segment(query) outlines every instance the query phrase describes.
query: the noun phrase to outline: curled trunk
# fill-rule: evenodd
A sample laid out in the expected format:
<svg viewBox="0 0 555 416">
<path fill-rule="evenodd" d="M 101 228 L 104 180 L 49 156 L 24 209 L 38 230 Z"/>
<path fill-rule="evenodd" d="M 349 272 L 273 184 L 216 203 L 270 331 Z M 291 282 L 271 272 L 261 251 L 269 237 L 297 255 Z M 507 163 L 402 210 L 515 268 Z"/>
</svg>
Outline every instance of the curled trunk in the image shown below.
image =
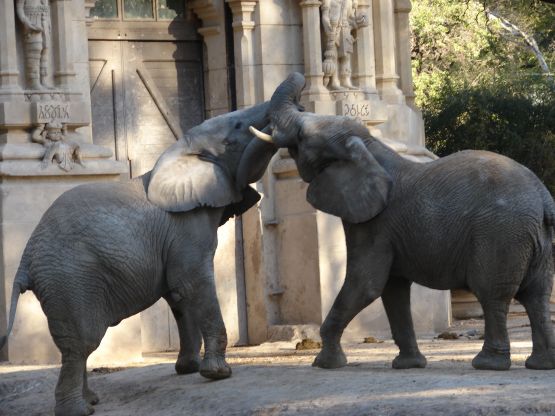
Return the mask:
<svg viewBox="0 0 555 416">
<path fill-rule="evenodd" d="M 272 96 L 269 109 L 271 116 L 273 131 L 272 135 L 274 143 L 279 147 L 286 147 L 292 144 L 297 135 L 296 133 L 300 127 L 300 119 L 299 102 L 300 94 L 305 84 L 305 77 L 296 71 L 288 76 L 288 78 L 279 85 Z"/>
</svg>

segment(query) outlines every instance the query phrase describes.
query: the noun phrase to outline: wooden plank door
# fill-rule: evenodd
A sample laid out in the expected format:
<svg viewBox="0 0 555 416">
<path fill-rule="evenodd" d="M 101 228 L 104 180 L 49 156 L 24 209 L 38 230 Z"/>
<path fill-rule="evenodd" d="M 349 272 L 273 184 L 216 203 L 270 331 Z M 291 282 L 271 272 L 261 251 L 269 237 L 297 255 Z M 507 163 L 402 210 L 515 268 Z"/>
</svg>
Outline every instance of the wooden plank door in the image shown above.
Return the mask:
<svg viewBox="0 0 555 416">
<path fill-rule="evenodd" d="M 124 44 L 123 58 L 125 85 L 125 126 L 132 177 L 139 176 L 150 170 L 161 153 L 187 130 L 203 121 L 203 95 L 201 53 L 201 45 L 197 42 L 177 42 L 131 41 Z"/>
</svg>

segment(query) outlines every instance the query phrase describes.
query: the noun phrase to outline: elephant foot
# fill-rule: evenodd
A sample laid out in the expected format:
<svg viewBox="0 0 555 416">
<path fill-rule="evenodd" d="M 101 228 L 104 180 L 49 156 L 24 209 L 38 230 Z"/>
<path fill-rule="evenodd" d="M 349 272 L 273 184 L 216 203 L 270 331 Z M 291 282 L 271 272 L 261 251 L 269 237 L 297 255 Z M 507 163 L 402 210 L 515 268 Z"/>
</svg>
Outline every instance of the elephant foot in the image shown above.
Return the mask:
<svg viewBox="0 0 555 416">
<path fill-rule="evenodd" d="M 482 349 L 482 351 L 474 358 L 472 362 L 472 366 L 476 369 L 481 370 L 493 370 L 502 371 L 507 370 L 511 367 L 510 353 L 494 352 L 486 349 Z"/>
<path fill-rule="evenodd" d="M 224 356 L 206 356 L 206 354 L 200 365 L 199 372 L 203 377 L 215 380 L 227 378 L 231 376 L 232 371 L 230 367 L 226 362 Z"/>
<path fill-rule="evenodd" d="M 410 353 L 400 353 L 392 362 L 392 368 L 397 369 L 424 368 L 425 368 L 427 364 L 426 358 L 418 351 Z"/>
<path fill-rule="evenodd" d="M 93 414 L 95 410 L 93 406 L 87 403 L 83 399 L 79 399 L 81 400 L 61 403 L 57 403 L 55 407 L 55 416 L 87 416 Z"/>
<path fill-rule="evenodd" d="M 182 356 L 178 357 L 175 366 L 176 373 L 181 375 L 195 373 L 199 371 L 200 363 L 200 358 L 198 354 L 194 356 Z"/>
<path fill-rule="evenodd" d="M 324 347 L 317 356 L 313 362 L 312 366 L 326 369 L 331 369 L 344 367 L 347 363 L 346 357 L 340 346 L 339 349 L 331 351 Z"/>
<path fill-rule="evenodd" d="M 539 370 L 548 370 L 555 369 L 555 350 L 551 349 L 550 350 L 544 351 L 540 353 L 534 352 L 528 357 L 525 363 L 526 368 L 530 369 Z"/>
<path fill-rule="evenodd" d="M 97 394 L 93 391 L 87 388 L 88 389 L 84 389 L 83 394 L 84 400 L 88 403 L 92 405 L 94 405 L 98 403 L 99 402 L 99 398 Z"/>
</svg>

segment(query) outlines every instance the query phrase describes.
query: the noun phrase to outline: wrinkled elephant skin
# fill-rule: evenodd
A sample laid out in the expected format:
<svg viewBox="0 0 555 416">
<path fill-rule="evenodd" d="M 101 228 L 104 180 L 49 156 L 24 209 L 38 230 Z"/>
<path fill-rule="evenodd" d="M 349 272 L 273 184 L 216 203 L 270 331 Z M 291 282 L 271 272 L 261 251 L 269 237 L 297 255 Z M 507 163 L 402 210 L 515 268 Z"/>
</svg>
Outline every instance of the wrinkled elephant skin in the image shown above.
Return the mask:
<svg viewBox="0 0 555 416">
<path fill-rule="evenodd" d="M 18 296 L 29 288 L 36 295 L 47 318 L 51 334 L 62 355 L 62 366 L 55 394 L 55 415 L 90 415 L 99 397 L 87 386 L 86 359 L 98 346 L 108 327 L 147 308 L 163 297 L 169 304 L 177 322 L 181 347 L 175 369 L 180 375 L 198 371 L 206 378 L 217 379 L 229 377 L 232 371 L 225 360 L 227 338 L 214 284 L 213 256 L 217 247 L 217 228 L 233 215 L 239 215 L 258 201 L 259 195 L 245 182 L 258 180 L 263 172 L 259 160 L 267 161 L 277 148 L 273 146 L 260 146 L 248 129 L 253 123 L 262 129 L 268 124 L 268 103 L 213 118 L 192 129 L 162 154 L 151 172 L 133 180 L 79 186 L 61 195 L 45 213 L 26 246 L 14 284 L 8 334 L 12 328 Z M 203 339 L 205 347 L 204 359 L 198 356 Z M 236 182 L 237 171 L 243 176 L 240 187 Z M 5 344 L 7 336 L 0 339 L 0 348 Z M 255 166 L 256 172 L 248 170 L 249 165 Z M 260 151 L 249 150 L 252 145 Z"/>
<path fill-rule="evenodd" d="M 318 367 L 333 368 L 344 366 L 347 361 L 339 343 L 345 327 L 362 309 L 381 296 L 389 321 L 393 337 L 401 352 L 392 363 L 394 368 L 425 367 L 426 361 L 417 347 L 410 310 L 410 287 L 413 282 L 435 289 L 468 289 L 476 295 L 484 310 L 485 336 L 483 349 L 471 362 L 476 369 L 507 370 L 510 366 L 510 346 L 505 323 L 510 301 L 515 298 L 525 307 L 531 323 L 533 350 L 525 365 L 532 369 L 555 369 L 555 341 L 550 315 L 549 303 L 553 281 L 553 263 L 551 249 L 555 219 L 555 204 L 547 189 L 531 171 L 514 161 L 498 154 L 482 151 L 464 151 L 427 163 L 416 163 L 405 159 L 370 135 L 366 127 L 353 119 L 337 116 L 324 116 L 299 111 L 297 102 L 304 84 L 304 76 L 295 72 L 277 88 L 270 102 L 271 136 L 257 132 L 260 139 L 287 148 L 296 162 L 301 177 L 308 183 L 307 200 L 317 209 L 342 218 L 347 244 L 347 271 L 345 281 L 321 328 L 323 348 L 313 364 Z"/>
</svg>

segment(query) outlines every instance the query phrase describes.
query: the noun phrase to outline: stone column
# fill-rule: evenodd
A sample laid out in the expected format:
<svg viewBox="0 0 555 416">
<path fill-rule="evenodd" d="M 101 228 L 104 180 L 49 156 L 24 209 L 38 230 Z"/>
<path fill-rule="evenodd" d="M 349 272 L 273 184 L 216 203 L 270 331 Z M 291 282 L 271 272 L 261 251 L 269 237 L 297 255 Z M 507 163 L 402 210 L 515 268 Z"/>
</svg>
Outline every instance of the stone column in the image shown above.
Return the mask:
<svg viewBox="0 0 555 416">
<path fill-rule="evenodd" d="M 306 85 L 303 93 L 309 101 L 315 101 L 324 99 L 330 95 L 323 85 L 322 52 L 320 29 L 320 11 L 321 1 L 317 0 L 303 0 L 299 3 L 302 9 L 303 35 L 304 61 Z"/>
<path fill-rule="evenodd" d="M 237 106 L 239 109 L 253 105 L 255 101 L 254 71 L 253 70 L 254 59 L 253 54 L 253 31 L 256 23 L 252 20 L 252 15 L 258 1 L 226 0 L 232 11 L 233 15 L 234 47 L 236 88 L 237 98 Z"/>
<path fill-rule="evenodd" d="M 16 33 L 15 29 L 16 21 L 13 1 L 3 1 L 0 6 L 0 102 L 9 100 L 15 94 L 22 94 L 21 88 L 18 84 L 18 76 L 19 74 L 17 61 L 16 40 Z"/>
<path fill-rule="evenodd" d="M 376 80 L 379 91 L 383 100 L 389 104 L 404 104 L 404 98 L 402 92 L 397 85 L 399 77 L 396 71 L 396 59 L 395 52 L 396 48 L 395 33 L 395 26 L 393 4 L 393 0 L 374 0 L 373 4 L 375 35 L 376 69 Z"/>
<path fill-rule="evenodd" d="M 397 44 L 397 70 L 400 76 L 400 86 L 406 100 L 407 105 L 413 108 L 415 107 L 414 101 L 415 97 L 412 79 L 411 52 L 411 42 L 409 16 L 412 6 L 410 0 L 395 0 L 395 13 Z"/>
<path fill-rule="evenodd" d="M 369 22 L 367 26 L 361 27 L 357 30 L 356 50 L 357 58 L 357 71 L 353 78 L 355 78 L 358 86 L 365 94 L 365 99 L 370 99 L 377 98 L 377 94 L 375 74 L 375 59 L 374 40 L 373 13 L 371 5 L 372 0 L 360 0 L 357 13 L 360 15 L 366 15 Z"/>
<path fill-rule="evenodd" d="M 51 0 L 54 59 L 54 77 L 56 85 L 63 89 L 70 89 L 73 85 L 76 74 L 74 68 L 72 35 L 73 37 L 72 14 L 72 7 L 71 0 Z"/>
<path fill-rule="evenodd" d="M 202 27 L 198 29 L 198 32 L 203 38 L 206 48 L 205 84 L 206 107 L 206 118 L 208 118 L 222 114 L 229 110 L 229 106 L 226 51 L 226 41 L 225 37 L 223 4 L 213 0 L 195 0 L 189 3 L 189 7 L 202 21 Z"/>
</svg>

